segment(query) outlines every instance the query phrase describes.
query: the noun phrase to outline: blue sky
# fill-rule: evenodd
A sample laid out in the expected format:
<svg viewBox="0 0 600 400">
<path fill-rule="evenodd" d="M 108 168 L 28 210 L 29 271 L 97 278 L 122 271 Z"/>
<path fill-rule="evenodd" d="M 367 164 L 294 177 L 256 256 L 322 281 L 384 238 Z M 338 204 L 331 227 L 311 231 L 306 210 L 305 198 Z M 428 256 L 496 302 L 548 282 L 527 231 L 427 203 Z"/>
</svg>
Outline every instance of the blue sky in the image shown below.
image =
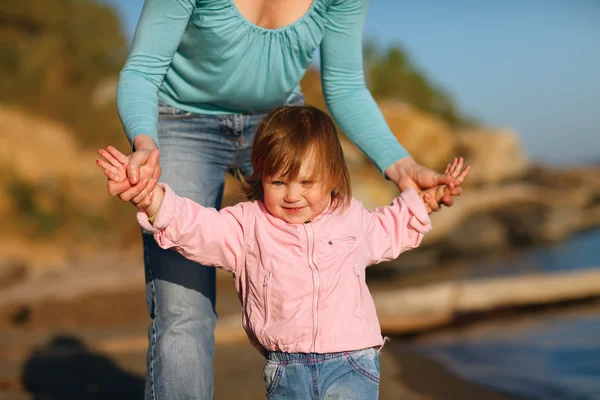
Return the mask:
<svg viewBox="0 0 600 400">
<path fill-rule="evenodd" d="M 365 38 L 373 39 L 382 46 L 400 44 L 409 54 L 414 63 L 423 69 L 432 80 L 449 91 L 463 111 L 494 127 L 508 127 L 517 131 L 528 154 L 533 160 L 557 164 L 570 164 L 600 159 L 600 0 L 371 0 L 365 25 Z M 144 0 L 103 0 L 116 6 L 122 18 L 126 31 L 132 37 Z"/>
</svg>

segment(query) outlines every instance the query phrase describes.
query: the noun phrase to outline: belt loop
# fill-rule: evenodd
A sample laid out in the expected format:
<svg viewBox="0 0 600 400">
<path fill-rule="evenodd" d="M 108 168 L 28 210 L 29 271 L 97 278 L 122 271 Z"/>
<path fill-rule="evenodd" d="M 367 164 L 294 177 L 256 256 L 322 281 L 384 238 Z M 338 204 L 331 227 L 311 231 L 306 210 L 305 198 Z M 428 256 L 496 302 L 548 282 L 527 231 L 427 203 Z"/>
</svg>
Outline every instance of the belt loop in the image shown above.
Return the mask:
<svg viewBox="0 0 600 400">
<path fill-rule="evenodd" d="M 390 338 L 386 336 L 385 335 L 383 343 L 381 344 L 377 350 L 377 351 L 378 356 L 385 345 L 386 343 L 390 341 Z"/>
</svg>

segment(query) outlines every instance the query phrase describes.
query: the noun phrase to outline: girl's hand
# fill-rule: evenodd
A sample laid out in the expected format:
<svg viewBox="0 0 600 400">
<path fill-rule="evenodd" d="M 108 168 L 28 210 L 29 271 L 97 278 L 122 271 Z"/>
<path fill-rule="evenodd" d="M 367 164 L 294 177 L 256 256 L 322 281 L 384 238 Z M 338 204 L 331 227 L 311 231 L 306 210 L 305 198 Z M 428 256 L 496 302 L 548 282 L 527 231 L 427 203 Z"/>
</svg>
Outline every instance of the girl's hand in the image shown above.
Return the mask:
<svg viewBox="0 0 600 400">
<path fill-rule="evenodd" d="M 385 171 L 386 176 L 395 183 L 402 192 L 409 187 L 414 188 L 418 193 L 442 185 L 447 185 L 449 190 L 446 195 L 441 198 L 440 202 L 447 206 L 452 206 L 453 202 L 453 197 L 460 194 L 460 182 L 456 179 L 449 175 L 437 173 L 431 169 L 419 164 L 411 157 L 406 157 L 397 161 Z M 432 202 L 428 204 L 431 209 L 439 208 L 439 205 Z M 454 164 L 458 160 L 454 158 Z"/>
<path fill-rule="evenodd" d="M 127 176 L 127 169 L 131 160 L 111 145 L 105 149 L 99 149 L 98 154 L 105 159 L 99 159 L 95 162 L 103 169 L 105 174 L 108 178 L 107 188 L 108 192 L 111 196 L 118 196 L 124 201 L 130 201 L 139 208 L 145 209 L 152 204 L 152 197 L 153 191 L 157 184 L 158 178 L 150 177 L 143 177 L 136 185 L 132 186 Z M 142 173 L 150 171 L 155 171 L 158 163 L 159 151 L 156 148 L 149 153 L 145 166 L 142 169 Z M 149 171 L 143 171 L 145 167 Z"/>
<path fill-rule="evenodd" d="M 445 185 L 438 185 L 438 186 L 422 191 L 419 193 L 429 214 L 440 210 L 440 203 L 445 196 L 459 196 L 462 192 L 462 188 L 458 186 L 451 189 Z M 471 166 L 469 165 L 463 168 L 464 160 L 461 156 L 459 159 L 455 158 L 452 164 L 447 164 L 444 175 L 450 177 L 461 185 L 470 170 Z"/>
<path fill-rule="evenodd" d="M 155 159 L 151 158 L 153 151 L 159 149 L 153 139 L 146 135 L 138 135 L 134 140 L 134 146 L 136 150 L 129 156 L 124 155 L 110 145 L 107 149 L 109 154 L 118 160 L 125 168 L 125 175 L 122 180 L 113 182 L 109 184 L 109 193 L 114 196 L 118 195 L 121 200 L 126 201 L 131 201 L 134 199 L 139 199 L 140 194 L 145 190 L 148 182 L 152 179 L 158 180 L 162 173 L 159 158 Z"/>
</svg>

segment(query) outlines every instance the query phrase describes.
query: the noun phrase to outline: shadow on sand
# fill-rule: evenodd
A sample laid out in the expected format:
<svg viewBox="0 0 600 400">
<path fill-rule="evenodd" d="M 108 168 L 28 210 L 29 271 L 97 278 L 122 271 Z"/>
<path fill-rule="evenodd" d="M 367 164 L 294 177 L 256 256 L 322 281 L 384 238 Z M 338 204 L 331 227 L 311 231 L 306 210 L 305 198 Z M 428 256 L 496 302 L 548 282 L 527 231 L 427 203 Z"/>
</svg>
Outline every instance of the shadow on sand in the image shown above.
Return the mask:
<svg viewBox="0 0 600 400">
<path fill-rule="evenodd" d="M 121 369 L 117 364 L 107 357 L 101 354 L 91 352 L 80 339 L 67 335 L 61 335 L 54 338 L 46 345 L 37 349 L 33 352 L 24 366 L 22 377 L 22 383 L 25 390 L 32 394 L 34 400 L 60 400 L 73 399 L 92 400 L 109 399 L 119 400 L 123 399 L 134 400 L 143 399 L 144 385 L 144 379 Z"/>
</svg>

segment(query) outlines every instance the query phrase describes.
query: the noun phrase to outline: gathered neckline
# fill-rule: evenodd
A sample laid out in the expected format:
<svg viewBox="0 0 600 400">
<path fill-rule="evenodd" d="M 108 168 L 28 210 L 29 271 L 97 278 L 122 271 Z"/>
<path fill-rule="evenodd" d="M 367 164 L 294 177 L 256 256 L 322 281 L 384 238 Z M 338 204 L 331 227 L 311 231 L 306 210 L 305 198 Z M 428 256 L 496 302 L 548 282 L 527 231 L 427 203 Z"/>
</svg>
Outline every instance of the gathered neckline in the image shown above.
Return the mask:
<svg viewBox="0 0 600 400">
<path fill-rule="evenodd" d="M 293 22 L 287 25 L 278 28 L 272 29 L 262 27 L 251 22 L 240 12 L 235 3 L 234 0 L 229 0 L 231 8 L 233 9 L 235 13 L 244 23 L 252 28 L 252 29 L 267 33 L 277 33 L 286 31 L 293 28 L 298 25 L 303 23 L 312 13 L 316 5 L 319 0 L 313 0 L 309 8 L 303 15 Z"/>
</svg>

